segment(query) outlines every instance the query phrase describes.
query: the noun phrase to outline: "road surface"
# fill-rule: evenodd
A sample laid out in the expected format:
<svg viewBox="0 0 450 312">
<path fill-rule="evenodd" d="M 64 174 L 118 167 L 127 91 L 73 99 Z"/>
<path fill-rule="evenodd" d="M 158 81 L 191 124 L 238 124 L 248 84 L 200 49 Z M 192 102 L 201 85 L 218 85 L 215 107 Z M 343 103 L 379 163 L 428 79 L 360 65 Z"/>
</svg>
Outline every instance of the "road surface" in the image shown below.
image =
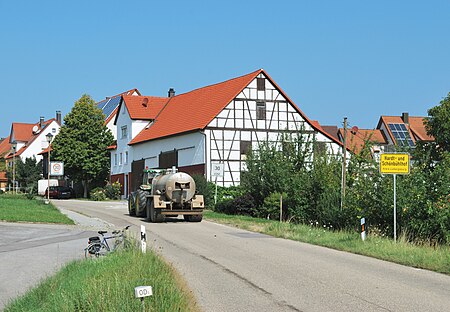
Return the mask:
<svg viewBox="0 0 450 312">
<path fill-rule="evenodd" d="M 201 308 L 205 311 L 398 311 L 450 311 L 450 276 L 394 264 L 366 257 L 250 232 L 209 222 L 189 223 L 180 219 L 158 224 L 147 223 L 143 219 L 128 216 L 126 203 L 84 202 L 68 200 L 56 202 L 57 206 L 102 219 L 117 226 L 133 224 L 136 231 L 141 223 L 147 227 L 147 245 L 163 256 L 182 274 L 193 291 Z"/>
</svg>

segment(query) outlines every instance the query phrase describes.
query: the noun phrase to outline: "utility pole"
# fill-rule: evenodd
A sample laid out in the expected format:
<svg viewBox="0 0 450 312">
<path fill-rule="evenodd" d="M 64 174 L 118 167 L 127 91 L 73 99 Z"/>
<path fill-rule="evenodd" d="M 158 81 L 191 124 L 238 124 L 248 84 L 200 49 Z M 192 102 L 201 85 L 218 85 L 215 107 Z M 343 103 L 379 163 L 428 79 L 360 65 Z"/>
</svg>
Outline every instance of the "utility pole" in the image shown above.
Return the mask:
<svg viewBox="0 0 450 312">
<path fill-rule="evenodd" d="M 344 117 L 344 125 L 343 144 L 343 153 L 342 172 L 342 176 L 341 195 L 341 210 L 343 207 L 345 197 L 346 183 L 346 152 L 347 132 L 347 117 Z"/>
</svg>

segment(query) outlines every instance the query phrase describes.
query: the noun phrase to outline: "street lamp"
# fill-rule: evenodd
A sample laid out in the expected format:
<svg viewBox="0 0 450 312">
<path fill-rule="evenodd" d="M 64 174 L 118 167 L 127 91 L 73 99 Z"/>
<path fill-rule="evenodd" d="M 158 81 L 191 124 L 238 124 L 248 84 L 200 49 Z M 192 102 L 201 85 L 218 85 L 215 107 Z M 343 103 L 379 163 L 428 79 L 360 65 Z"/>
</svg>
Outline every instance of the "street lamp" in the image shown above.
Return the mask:
<svg viewBox="0 0 450 312">
<path fill-rule="evenodd" d="M 13 193 L 15 193 L 14 189 L 15 187 L 15 157 L 17 145 L 17 143 L 15 140 L 12 142 L 11 143 L 13 154 L 13 182 L 12 180 L 13 184 Z"/>
<path fill-rule="evenodd" d="M 46 137 L 48 144 L 48 155 L 47 174 L 48 181 L 47 198 L 47 203 L 49 203 L 50 185 L 50 152 L 51 142 L 53 138 L 53 135 L 50 133 L 49 132 L 46 136 Z"/>
</svg>

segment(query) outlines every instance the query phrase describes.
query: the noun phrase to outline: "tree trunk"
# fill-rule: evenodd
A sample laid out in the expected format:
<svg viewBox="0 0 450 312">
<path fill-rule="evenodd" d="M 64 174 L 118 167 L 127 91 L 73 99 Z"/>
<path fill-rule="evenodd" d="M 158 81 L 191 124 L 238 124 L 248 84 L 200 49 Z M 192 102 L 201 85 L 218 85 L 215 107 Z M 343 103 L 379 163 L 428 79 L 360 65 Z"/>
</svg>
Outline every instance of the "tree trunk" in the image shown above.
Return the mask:
<svg viewBox="0 0 450 312">
<path fill-rule="evenodd" d="M 87 198 L 88 196 L 88 182 L 87 180 L 83 180 L 82 183 L 84 192 L 83 194 L 83 198 Z"/>
</svg>

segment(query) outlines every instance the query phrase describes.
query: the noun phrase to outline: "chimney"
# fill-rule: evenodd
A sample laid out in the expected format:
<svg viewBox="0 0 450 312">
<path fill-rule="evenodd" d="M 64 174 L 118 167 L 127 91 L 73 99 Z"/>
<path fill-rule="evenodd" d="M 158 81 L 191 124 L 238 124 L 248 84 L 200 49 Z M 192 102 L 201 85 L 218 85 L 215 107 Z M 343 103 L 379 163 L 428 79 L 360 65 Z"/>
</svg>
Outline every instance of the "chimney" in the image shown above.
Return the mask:
<svg viewBox="0 0 450 312">
<path fill-rule="evenodd" d="M 42 130 L 44 127 L 44 117 L 42 116 L 41 115 L 39 125 Z"/>
<path fill-rule="evenodd" d="M 59 125 L 61 125 L 61 120 L 62 122 L 61 115 L 61 111 L 56 111 L 56 120 Z"/>
<path fill-rule="evenodd" d="M 403 112 L 405 113 L 402 113 L 402 119 L 405 124 L 409 124 L 409 114 L 407 112 Z"/>
<path fill-rule="evenodd" d="M 168 97 L 171 98 L 169 97 L 174 97 L 175 95 L 175 90 L 172 88 L 170 88 L 168 92 Z"/>
</svg>

